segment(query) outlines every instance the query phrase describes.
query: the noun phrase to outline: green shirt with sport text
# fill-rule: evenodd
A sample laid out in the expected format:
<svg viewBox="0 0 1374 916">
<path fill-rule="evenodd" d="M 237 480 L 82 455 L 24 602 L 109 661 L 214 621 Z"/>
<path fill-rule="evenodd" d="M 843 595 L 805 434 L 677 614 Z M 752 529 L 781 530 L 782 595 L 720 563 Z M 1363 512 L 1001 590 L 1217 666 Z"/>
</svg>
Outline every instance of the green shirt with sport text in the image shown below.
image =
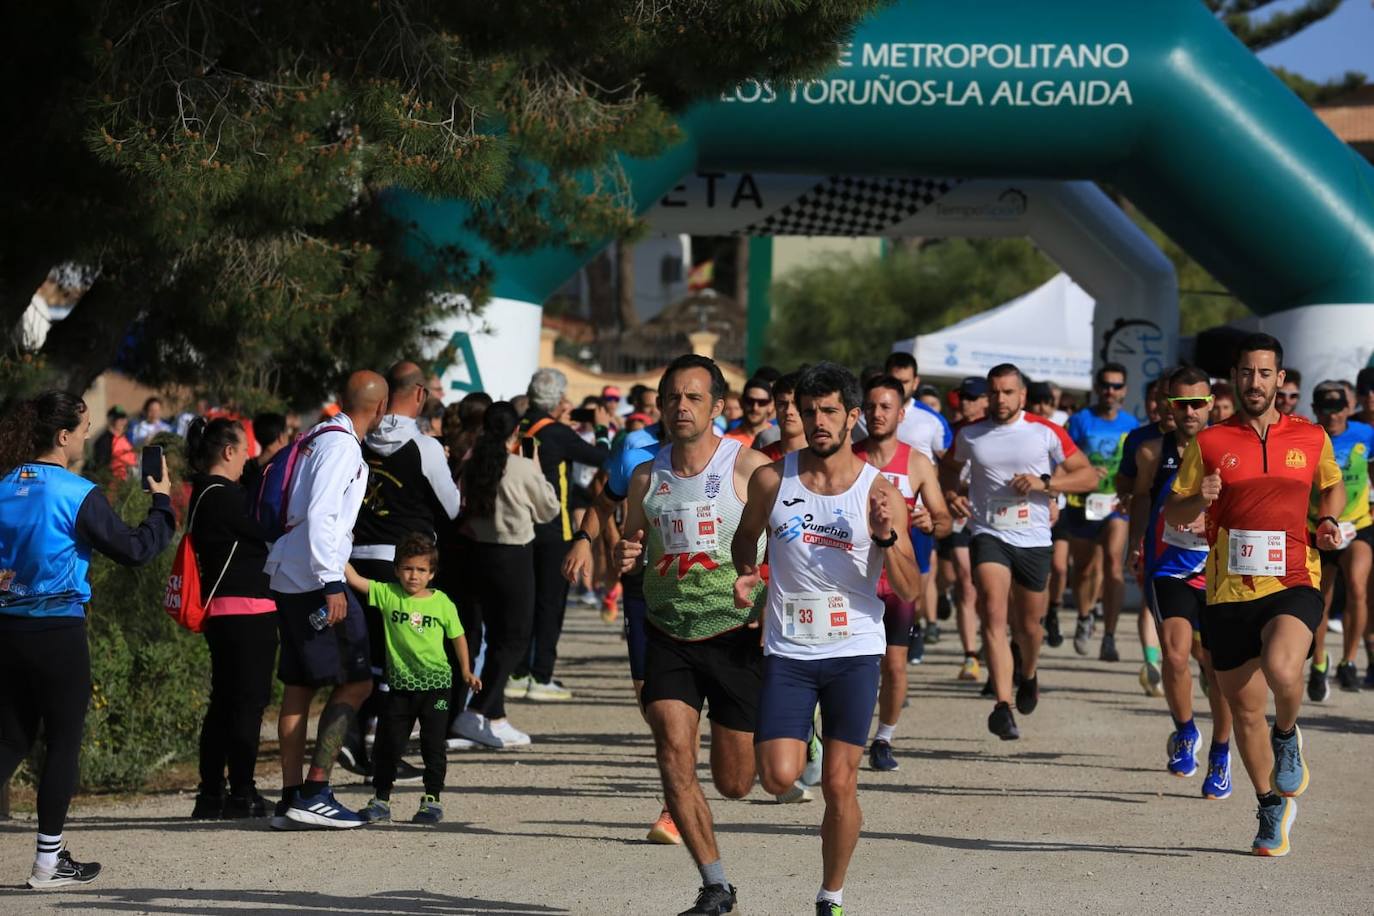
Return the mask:
<svg viewBox="0 0 1374 916">
<path fill-rule="evenodd" d="M 369 603 L 381 612 L 387 648 L 387 679 L 391 689 L 410 691 L 446 690 L 452 687 L 452 671 L 444 646 L 445 641 L 465 635 L 454 604 L 442 591 L 433 590 L 427 598 L 409 596 L 399 584 L 373 580 L 369 589 Z"/>
</svg>

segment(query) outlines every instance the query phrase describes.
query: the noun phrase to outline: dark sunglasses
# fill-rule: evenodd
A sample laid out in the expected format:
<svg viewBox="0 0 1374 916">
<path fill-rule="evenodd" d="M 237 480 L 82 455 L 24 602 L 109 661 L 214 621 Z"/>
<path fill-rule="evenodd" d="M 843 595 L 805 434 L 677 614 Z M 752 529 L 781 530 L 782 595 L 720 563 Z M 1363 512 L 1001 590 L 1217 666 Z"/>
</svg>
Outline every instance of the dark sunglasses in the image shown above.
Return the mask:
<svg viewBox="0 0 1374 916">
<path fill-rule="evenodd" d="M 1120 390 L 1126 388 L 1126 383 L 1119 383 L 1099 382 L 1099 389 Z"/>
<path fill-rule="evenodd" d="M 1202 397 L 1169 397 L 1168 400 L 1171 405 L 1175 405 L 1187 409 L 1204 409 L 1210 407 L 1213 402 L 1213 396 L 1210 395 Z"/>
<path fill-rule="evenodd" d="M 746 397 L 741 399 L 741 403 L 745 405 L 766 406 L 772 402 L 772 398 L 750 398 Z"/>
</svg>

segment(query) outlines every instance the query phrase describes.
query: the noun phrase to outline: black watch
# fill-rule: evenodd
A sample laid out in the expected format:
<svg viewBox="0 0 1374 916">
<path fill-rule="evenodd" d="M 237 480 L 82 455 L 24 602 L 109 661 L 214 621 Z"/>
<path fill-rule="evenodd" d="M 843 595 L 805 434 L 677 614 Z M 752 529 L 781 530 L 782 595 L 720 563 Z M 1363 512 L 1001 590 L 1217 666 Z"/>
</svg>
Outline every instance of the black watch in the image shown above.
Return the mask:
<svg viewBox="0 0 1374 916">
<path fill-rule="evenodd" d="M 898 540 L 897 531 L 893 529 L 888 538 L 884 539 L 878 538 L 877 536 L 871 535 L 873 543 L 879 547 L 885 549 L 890 548 L 896 544 Z"/>
<path fill-rule="evenodd" d="M 1317 523 L 1318 527 L 1323 521 L 1330 521 L 1334 526 L 1340 527 L 1340 523 L 1338 519 L 1329 515 L 1325 515 L 1317 518 Z"/>
<path fill-rule="evenodd" d="M 1041 473 L 1040 478 L 1045 487 L 1045 492 L 1051 492 L 1051 475 L 1047 473 Z"/>
<path fill-rule="evenodd" d="M 589 543 L 593 542 L 591 536 L 583 530 L 580 529 L 574 533 L 571 539 L 573 541 L 584 540 Z"/>
</svg>

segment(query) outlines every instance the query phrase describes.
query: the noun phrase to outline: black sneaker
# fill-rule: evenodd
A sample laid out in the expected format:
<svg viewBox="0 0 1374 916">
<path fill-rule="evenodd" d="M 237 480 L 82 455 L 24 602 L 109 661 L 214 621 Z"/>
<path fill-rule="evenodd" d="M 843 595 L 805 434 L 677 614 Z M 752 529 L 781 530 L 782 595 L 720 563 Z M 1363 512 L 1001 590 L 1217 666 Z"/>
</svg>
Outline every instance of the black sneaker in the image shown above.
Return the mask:
<svg viewBox="0 0 1374 916">
<path fill-rule="evenodd" d="M 1057 608 L 1050 608 L 1046 615 L 1044 623 L 1046 644 L 1052 648 L 1057 648 L 1063 644 L 1064 640 L 1060 627 Z"/>
<path fill-rule="evenodd" d="M 197 794 L 191 815 L 191 819 L 221 819 L 224 815 L 225 799 L 223 795 L 202 793 Z"/>
<path fill-rule="evenodd" d="M 52 870 L 42 869 L 35 863 L 27 883 L 30 888 L 43 890 L 90 883 L 101 873 L 100 863 L 81 863 L 74 860 L 68 850 L 64 846 L 58 853 L 56 866 Z"/>
<path fill-rule="evenodd" d="M 1116 646 L 1114 633 L 1104 633 L 1100 647 L 1099 660 L 1109 662 L 1120 662 L 1120 655 Z"/>
<path fill-rule="evenodd" d="M 899 765 L 894 756 L 889 742 L 875 739 L 870 746 L 870 766 L 872 770 L 885 772 L 899 770 Z"/>
<path fill-rule="evenodd" d="M 397 763 L 394 781 L 394 785 L 403 786 L 413 786 L 422 785 L 424 780 L 424 771 L 401 758 Z"/>
<path fill-rule="evenodd" d="M 939 592 L 937 599 L 937 619 L 942 620 L 949 620 L 953 615 L 954 603 L 949 589 Z"/>
<path fill-rule="evenodd" d="M 244 793 L 238 793 L 232 794 L 225 799 L 223 818 L 230 819 L 262 818 L 267 816 L 269 801 L 255 790 Z"/>
<path fill-rule="evenodd" d="M 1016 708 L 1018 712 L 1027 715 L 1033 713 L 1038 704 L 1038 674 L 1033 677 L 1023 679 L 1016 692 Z"/>
<path fill-rule="evenodd" d="M 1017 740 L 1020 736 L 1010 706 L 1005 703 L 997 703 L 988 720 L 989 731 L 1003 740 Z"/>
<path fill-rule="evenodd" d="M 932 621 L 928 621 L 924 628 L 924 642 L 928 645 L 935 645 L 940 641 L 941 635 L 941 629 L 937 622 Z"/>
<path fill-rule="evenodd" d="M 1354 692 L 1360 691 L 1361 686 L 1356 666 L 1353 662 L 1342 662 L 1337 666 L 1336 677 L 1340 690 Z"/>
<path fill-rule="evenodd" d="M 1310 668 L 1307 690 L 1308 697 L 1311 702 L 1323 702 L 1329 695 L 1329 684 L 1326 671 L 1319 671 L 1313 664 Z"/>
<path fill-rule="evenodd" d="M 704 886 L 701 888 L 693 906 L 681 912 L 678 916 L 716 916 L 734 912 L 737 904 L 737 896 L 735 887 L 717 884 Z"/>
</svg>

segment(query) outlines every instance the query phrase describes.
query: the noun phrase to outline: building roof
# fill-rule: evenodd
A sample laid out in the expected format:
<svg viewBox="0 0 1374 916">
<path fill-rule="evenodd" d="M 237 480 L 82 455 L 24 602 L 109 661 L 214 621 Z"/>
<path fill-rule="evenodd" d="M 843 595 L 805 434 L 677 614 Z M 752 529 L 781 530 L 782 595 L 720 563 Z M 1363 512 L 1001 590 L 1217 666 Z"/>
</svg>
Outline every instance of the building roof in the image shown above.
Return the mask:
<svg viewBox="0 0 1374 916">
<path fill-rule="evenodd" d="M 1351 92 L 1340 100 L 1315 107 L 1315 112 L 1336 136 L 1356 149 L 1366 158 L 1374 162 L 1374 85 L 1367 85 Z"/>
</svg>

